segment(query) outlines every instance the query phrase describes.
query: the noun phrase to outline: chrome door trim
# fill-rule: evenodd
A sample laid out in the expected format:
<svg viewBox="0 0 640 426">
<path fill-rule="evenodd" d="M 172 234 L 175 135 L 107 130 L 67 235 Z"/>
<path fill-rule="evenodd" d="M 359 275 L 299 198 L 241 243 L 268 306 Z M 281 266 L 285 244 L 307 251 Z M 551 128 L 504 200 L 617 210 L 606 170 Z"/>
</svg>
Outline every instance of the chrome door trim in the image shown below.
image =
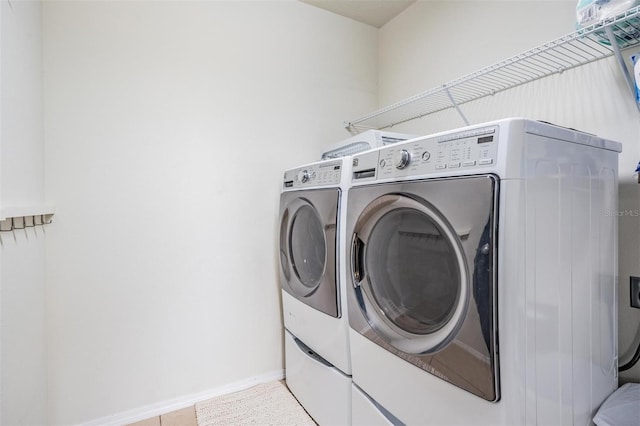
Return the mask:
<svg viewBox="0 0 640 426">
<path fill-rule="evenodd" d="M 469 295 L 469 281 L 467 273 L 468 267 L 461 248 L 458 235 L 444 217 L 432 206 L 424 200 L 420 200 L 407 194 L 397 193 L 391 193 L 380 196 L 367 205 L 357 220 L 353 233 L 352 244 L 352 254 L 359 259 L 352 259 L 352 275 L 355 291 L 364 293 L 364 297 L 358 293 L 358 298 L 362 312 L 370 326 L 385 340 L 394 347 L 406 353 L 413 354 L 434 352 L 449 342 L 450 336 L 456 332 L 467 308 Z M 390 319 L 379 305 L 374 296 L 368 275 L 364 269 L 366 264 L 361 257 L 362 252 L 366 255 L 366 244 L 369 240 L 370 235 L 379 220 L 388 213 L 399 209 L 408 209 L 417 211 L 427 216 L 429 220 L 433 220 L 444 233 L 454 251 L 460 277 L 458 295 L 453 313 L 442 327 L 431 333 L 424 335 L 412 333 L 399 327 Z"/>
</svg>

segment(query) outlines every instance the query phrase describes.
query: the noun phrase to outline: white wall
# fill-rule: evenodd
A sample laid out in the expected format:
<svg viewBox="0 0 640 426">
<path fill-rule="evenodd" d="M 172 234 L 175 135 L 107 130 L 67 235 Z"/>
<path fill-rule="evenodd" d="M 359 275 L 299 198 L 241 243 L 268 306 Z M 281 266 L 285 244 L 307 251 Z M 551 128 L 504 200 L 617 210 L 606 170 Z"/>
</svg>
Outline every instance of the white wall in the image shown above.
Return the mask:
<svg viewBox="0 0 640 426">
<path fill-rule="evenodd" d="M 283 361 L 276 246 L 277 212 L 281 175 L 286 168 L 317 159 L 325 146 L 349 136 L 341 126 L 344 119 L 376 108 L 377 30 L 296 1 L 106 2 L 49 1 L 44 3 L 44 98 L 46 149 L 46 194 L 56 209 L 55 222 L 47 228 L 47 322 L 49 365 L 49 425 L 84 422 L 283 369 Z"/>
<path fill-rule="evenodd" d="M 40 226 L 18 231 L 0 233 L 0 401 L 0 423 L 7 425 L 46 424 L 46 387 L 45 288 L 45 229 Z M 41 7 L 39 2 L 23 1 L 19 2 L 2 0 L 0 7 L 0 125 L 0 209 L 42 206 L 44 199 L 44 156 L 42 110 L 42 48 Z"/>
<path fill-rule="evenodd" d="M 574 0 L 550 2 L 418 2 L 379 31 L 295 1 L 225 2 L 45 2 L 43 14 L 47 200 L 58 207 L 54 223 L 43 229 L 47 233 L 47 344 L 45 348 L 42 311 L 20 308 L 43 306 L 43 269 L 24 263 L 27 258 L 44 263 L 43 230 L 2 236 L 2 424 L 43 423 L 43 409 L 24 417 L 29 393 L 45 382 L 43 354 L 48 354 L 48 425 L 84 422 L 283 369 L 275 245 L 277 204 L 281 172 L 288 167 L 315 159 L 325 146 L 347 136 L 340 123 L 375 109 L 377 82 L 381 106 L 435 86 L 573 30 Z M 614 61 L 606 60 L 464 106 L 467 117 L 474 123 L 510 115 L 524 115 L 574 127 L 624 142 L 621 160 L 620 209 L 640 209 L 632 171 L 639 157 L 637 113 Z M 29 126 L 28 144 L 7 143 L 8 69 L 6 35 L 10 28 L 33 29 L 37 14 L 30 14 L 31 25 L 17 27 L 7 23 L 7 2 L 2 3 L 2 161 L 0 201 L 4 204 L 41 203 L 42 157 L 37 124 Z M 640 311 L 628 309 L 627 276 L 640 274 L 636 265 L 640 252 L 638 218 L 624 216 L 621 220 L 620 352 L 624 361 L 631 355 Z M 35 85 L 9 85 L 27 92 L 28 113 L 38 115 L 38 43 L 28 46 L 32 65 L 21 77 Z M 447 112 L 394 129 L 426 133 L 462 125 L 455 113 Z M 34 395 L 36 407 L 46 404 L 44 392 Z M 30 381 L 21 390 L 14 386 L 18 377 Z M 622 377 L 639 378 L 638 367 Z"/>
<path fill-rule="evenodd" d="M 417 1 L 379 31 L 379 79 L 380 107 L 442 84 L 574 31 L 576 1 Z M 640 275 L 640 227 L 637 213 L 640 209 L 640 188 L 633 173 L 640 157 L 639 148 L 640 132 L 637 108 L 613 57 L 461 106 L 470 123 L 477 123 L 510 116 L 524 116 L 582 130 L 622 142 L 624 146 L 620 161 L 620 210 L 633 213 L 620 218 L 619 279 L 619 350 L 621 364 L 629 360 L 639 340 L 640 310 L 629 307 L 629 275 Z M 462 119 L 452 110 L 398 126 L 394 130 L 427 134 L 432 132 L 463 126 Z M 621 382 L 640 379 L 640 365 L 621 375 Z M 628 57 L 633 51 L 624 52 Z"/>
</svg>

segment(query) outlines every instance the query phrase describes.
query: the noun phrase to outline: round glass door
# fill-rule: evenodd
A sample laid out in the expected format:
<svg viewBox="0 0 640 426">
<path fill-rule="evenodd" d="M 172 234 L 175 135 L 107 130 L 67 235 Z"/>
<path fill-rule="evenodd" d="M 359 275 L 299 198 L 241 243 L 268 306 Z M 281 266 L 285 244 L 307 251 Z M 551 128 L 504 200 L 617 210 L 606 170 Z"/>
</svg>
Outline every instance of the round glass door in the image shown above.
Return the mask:
<svg viewBox="0 0 640 426">
<path fill-rule="evenodd" d="M 355 230 L 354 250 L 361 259 L 354 262 L 358 271 L 354 271 L 354 277 L 359 278 L 359 285 L 355 291 L 363 290 L 365 315 L 376 332 L 396 348 L 409 353 L 421 353 L 435 350 L 450 340 L 452 334 L 456 331 L 467 303 L 467 275 L 464 257 L 456 234 L 437 210 L 425 202 L 402 195 L 385 195 L 370 204 L 361 215 Z"/>
<path fill-rule="evenodd" d="M 370 234 L 366 256 L 365 267 L 369 274 L 371 295 L 388 320 L 400 329 L 412 334 L 423 335 L 435 332 L 448 322 L 454 312 L 460 292 L 460 277 L 458 260 L 451 242 L 439 225 L 423 212 L 407 208 L 403 208 L 390 211 L 380 218 Z"/>
<path fill-rule="evenodd" d="M 308 289 L 312 290 L 316 288 L 320 282 L 324 273 L 326 261 L 326 247 L 325 236 L 321 220 L 313 207 L 309 205 L 302 205 L 295 212 L 291 220 L 289 236 L 289 256 L 293 270 L 301 284 Z"/>
</svg>

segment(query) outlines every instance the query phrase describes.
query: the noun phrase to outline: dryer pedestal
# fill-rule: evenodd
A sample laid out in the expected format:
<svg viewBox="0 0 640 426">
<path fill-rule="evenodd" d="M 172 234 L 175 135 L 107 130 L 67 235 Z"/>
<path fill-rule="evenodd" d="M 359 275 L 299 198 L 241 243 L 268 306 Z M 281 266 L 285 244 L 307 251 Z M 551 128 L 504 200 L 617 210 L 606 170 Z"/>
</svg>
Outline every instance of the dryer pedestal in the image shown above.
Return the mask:
<svg viewBox="0 0 640 426">
<path fill-rule="evenodd" d="M 403 424 L 396 417 L 383 407 L 373 400 L 360 389 L 357 385 L 353 384 L 351 393 L 352 395 L 352 426 L 389 426 Z"/>
</svg>

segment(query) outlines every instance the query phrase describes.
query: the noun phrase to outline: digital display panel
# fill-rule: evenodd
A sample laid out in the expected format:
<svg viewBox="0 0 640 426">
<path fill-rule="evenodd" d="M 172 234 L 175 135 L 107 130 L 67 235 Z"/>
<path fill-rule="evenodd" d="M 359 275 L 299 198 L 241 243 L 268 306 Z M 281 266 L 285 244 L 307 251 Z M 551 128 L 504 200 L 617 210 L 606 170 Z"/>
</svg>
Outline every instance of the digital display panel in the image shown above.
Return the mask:
<svg viewBox="0 0 640 426">
<path fill-rule="evenodd" d="M 487 136 L 481 137 L 478 138 L 477 143 L 479 144 L 491 142 L 493 141 L 494 137 L 492 134 L 491 136 Z"/>
</svg>

